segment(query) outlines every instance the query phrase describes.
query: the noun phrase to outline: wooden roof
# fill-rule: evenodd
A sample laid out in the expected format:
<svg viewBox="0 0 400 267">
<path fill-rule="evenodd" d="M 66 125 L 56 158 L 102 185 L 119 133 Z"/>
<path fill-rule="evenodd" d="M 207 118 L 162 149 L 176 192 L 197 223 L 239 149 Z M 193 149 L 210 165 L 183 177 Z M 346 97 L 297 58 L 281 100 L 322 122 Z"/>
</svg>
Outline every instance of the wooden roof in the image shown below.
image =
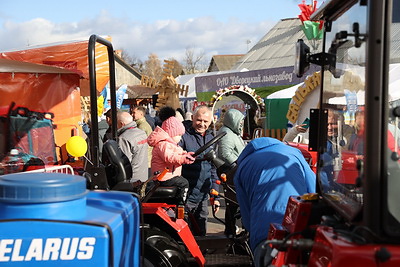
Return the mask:
<svg viewBox="0 0 400 267">
<path fill-rule="evenodd" d="M 236 63 L 240 58 L 244 56 L 244 54 L 239 54 L 235 55 L 214 55 L 212 58 L 207 72 L 219 71 L 230 70 Z"/>
</svg>

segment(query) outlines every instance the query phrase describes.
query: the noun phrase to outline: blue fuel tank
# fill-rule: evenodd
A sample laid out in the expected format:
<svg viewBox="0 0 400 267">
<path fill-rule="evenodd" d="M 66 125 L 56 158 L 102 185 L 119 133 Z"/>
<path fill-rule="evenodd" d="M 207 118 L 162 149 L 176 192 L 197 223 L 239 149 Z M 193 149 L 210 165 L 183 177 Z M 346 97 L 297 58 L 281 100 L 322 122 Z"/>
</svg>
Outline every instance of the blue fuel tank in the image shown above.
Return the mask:
<svg viewBox="0 0 400 267">
<path fill-rule="evenodd" d="M 86 180 L 81 176 L 53 173 L 20 173 L 0 176 L 0 266 L 7 266 L 140 266 L 140 204 L 136 196 L 126 192 L 105 191 L 87 191 L 86 186 Z"/>
</svg>

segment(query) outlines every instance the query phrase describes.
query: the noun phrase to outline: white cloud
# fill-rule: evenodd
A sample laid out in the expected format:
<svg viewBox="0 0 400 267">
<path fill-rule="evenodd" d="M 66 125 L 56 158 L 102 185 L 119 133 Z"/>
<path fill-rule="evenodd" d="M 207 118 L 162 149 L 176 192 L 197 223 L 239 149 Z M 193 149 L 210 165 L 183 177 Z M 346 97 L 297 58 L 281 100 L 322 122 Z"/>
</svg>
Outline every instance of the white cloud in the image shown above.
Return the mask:
<svg viewBox="0 0 400 267">
<path fill-rule="evenodd" d="M 210 60 L 211 56 L 217 54 L 239 54 L 246 53 L 247 49 L 256 44 L 268 31 L 275 23 L 266 21 L 258 23 L 248 23 L 234 18 L 226 22 L 220 22 L 211 17 L 191 18 L 183 21 L 173 20 L 160 20 L 150 24 L 127 19 L 112 17 L 105 11 L 95 19 L 87 19 L 77 22 L 56 24 L 50 21 L 40 18 L 20 23 L 5 20 L 0 30 L 0 51 L 20 49 L 26 49 L 28 45 L 34 46 L 49 43 L 78 40 L 84 38 L 88 39 L 91 34 L 110 35 L 115 49 L 123 49 L 129 54 L 144 61 L 151 52 L 158 55 L 161 60 L 173 57 L 182 61 L 186 48 L 194 48 L 205 53 L 205 57 Z M 251 46 L 247 47 L 246 40 L 251 40 Z"/>
<path fill-rule="evenodd" d="M 73 24 L 55 24 L 47 20 L 38 18 L 33 20 L 21 23 L 6 22 L 0 32 L 0 39 L 8 41 L 1 42 L 0 47 L 1 51 L 25 49 L 29 46 L 39 45 L 58 42 L 75 40 L 80 39 L 84 36 L 88 36 L 88 31 L 84 29 L 80 29 L 76 27 L 73 27 Z M 70 28 L 76 28 L 71 31 Z"/>
</svg>

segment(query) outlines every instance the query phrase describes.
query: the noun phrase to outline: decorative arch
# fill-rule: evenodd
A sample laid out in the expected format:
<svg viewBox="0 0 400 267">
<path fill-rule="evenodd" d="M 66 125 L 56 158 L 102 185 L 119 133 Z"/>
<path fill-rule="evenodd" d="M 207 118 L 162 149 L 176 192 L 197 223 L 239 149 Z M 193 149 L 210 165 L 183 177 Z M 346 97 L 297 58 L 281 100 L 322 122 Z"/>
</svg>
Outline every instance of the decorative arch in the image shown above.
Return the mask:
<svg viewBox="0 0 400 267">
<path fill-rule="evenodd" d="M 256 94 L 254 89 L 251 88 L 246 85 L 245 86 L 241 85 L 233 85 L 228 87 L 217 90 L 216 93 L 212 96 L 210 104 L 212 107 L 213 114 L 216 109 L 221 106 L 225 103 L 233 100 L 236 98 L 241 100 L 252 108 L 259 111 L 261 107 L 264 107 L 264 100 L 260 96 Z"/>
</svg>

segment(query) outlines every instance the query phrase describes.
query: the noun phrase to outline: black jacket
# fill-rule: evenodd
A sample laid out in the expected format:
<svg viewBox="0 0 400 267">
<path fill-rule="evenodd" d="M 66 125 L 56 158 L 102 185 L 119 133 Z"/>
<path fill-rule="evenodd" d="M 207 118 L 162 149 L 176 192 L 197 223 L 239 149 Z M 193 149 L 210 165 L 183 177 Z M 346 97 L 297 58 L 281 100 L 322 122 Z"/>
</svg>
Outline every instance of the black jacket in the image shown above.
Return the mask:
<svg viewBox="0 0 400 267">
<path fill-rule="evenodd" d="M 211 188 L 219 190 L 219 186 L 215 183 L 217 176 L 215 166 L 211 163 L 205 160 L 197 160 L 192 164 L 186 165 L 182 165 L 182 176 L 186 178 L 189 182 L 189 189 L 187 201 L 193 203 L 198 203 L 204 200 L 208 199 Z M 206 134 L 203 136 L 196 132 L 192 126 L 186 128 L 186 131 L 181 140 L 179 144 L 183 149 L 189 152 L 194 152 L 205 144 L 213 138 L 212 132 L 209 130 L 207 130 Z M 199 159 L 203 158 L 203 155 L 208 151 L 206 151 L 196 157 Z"/>
</svg>

